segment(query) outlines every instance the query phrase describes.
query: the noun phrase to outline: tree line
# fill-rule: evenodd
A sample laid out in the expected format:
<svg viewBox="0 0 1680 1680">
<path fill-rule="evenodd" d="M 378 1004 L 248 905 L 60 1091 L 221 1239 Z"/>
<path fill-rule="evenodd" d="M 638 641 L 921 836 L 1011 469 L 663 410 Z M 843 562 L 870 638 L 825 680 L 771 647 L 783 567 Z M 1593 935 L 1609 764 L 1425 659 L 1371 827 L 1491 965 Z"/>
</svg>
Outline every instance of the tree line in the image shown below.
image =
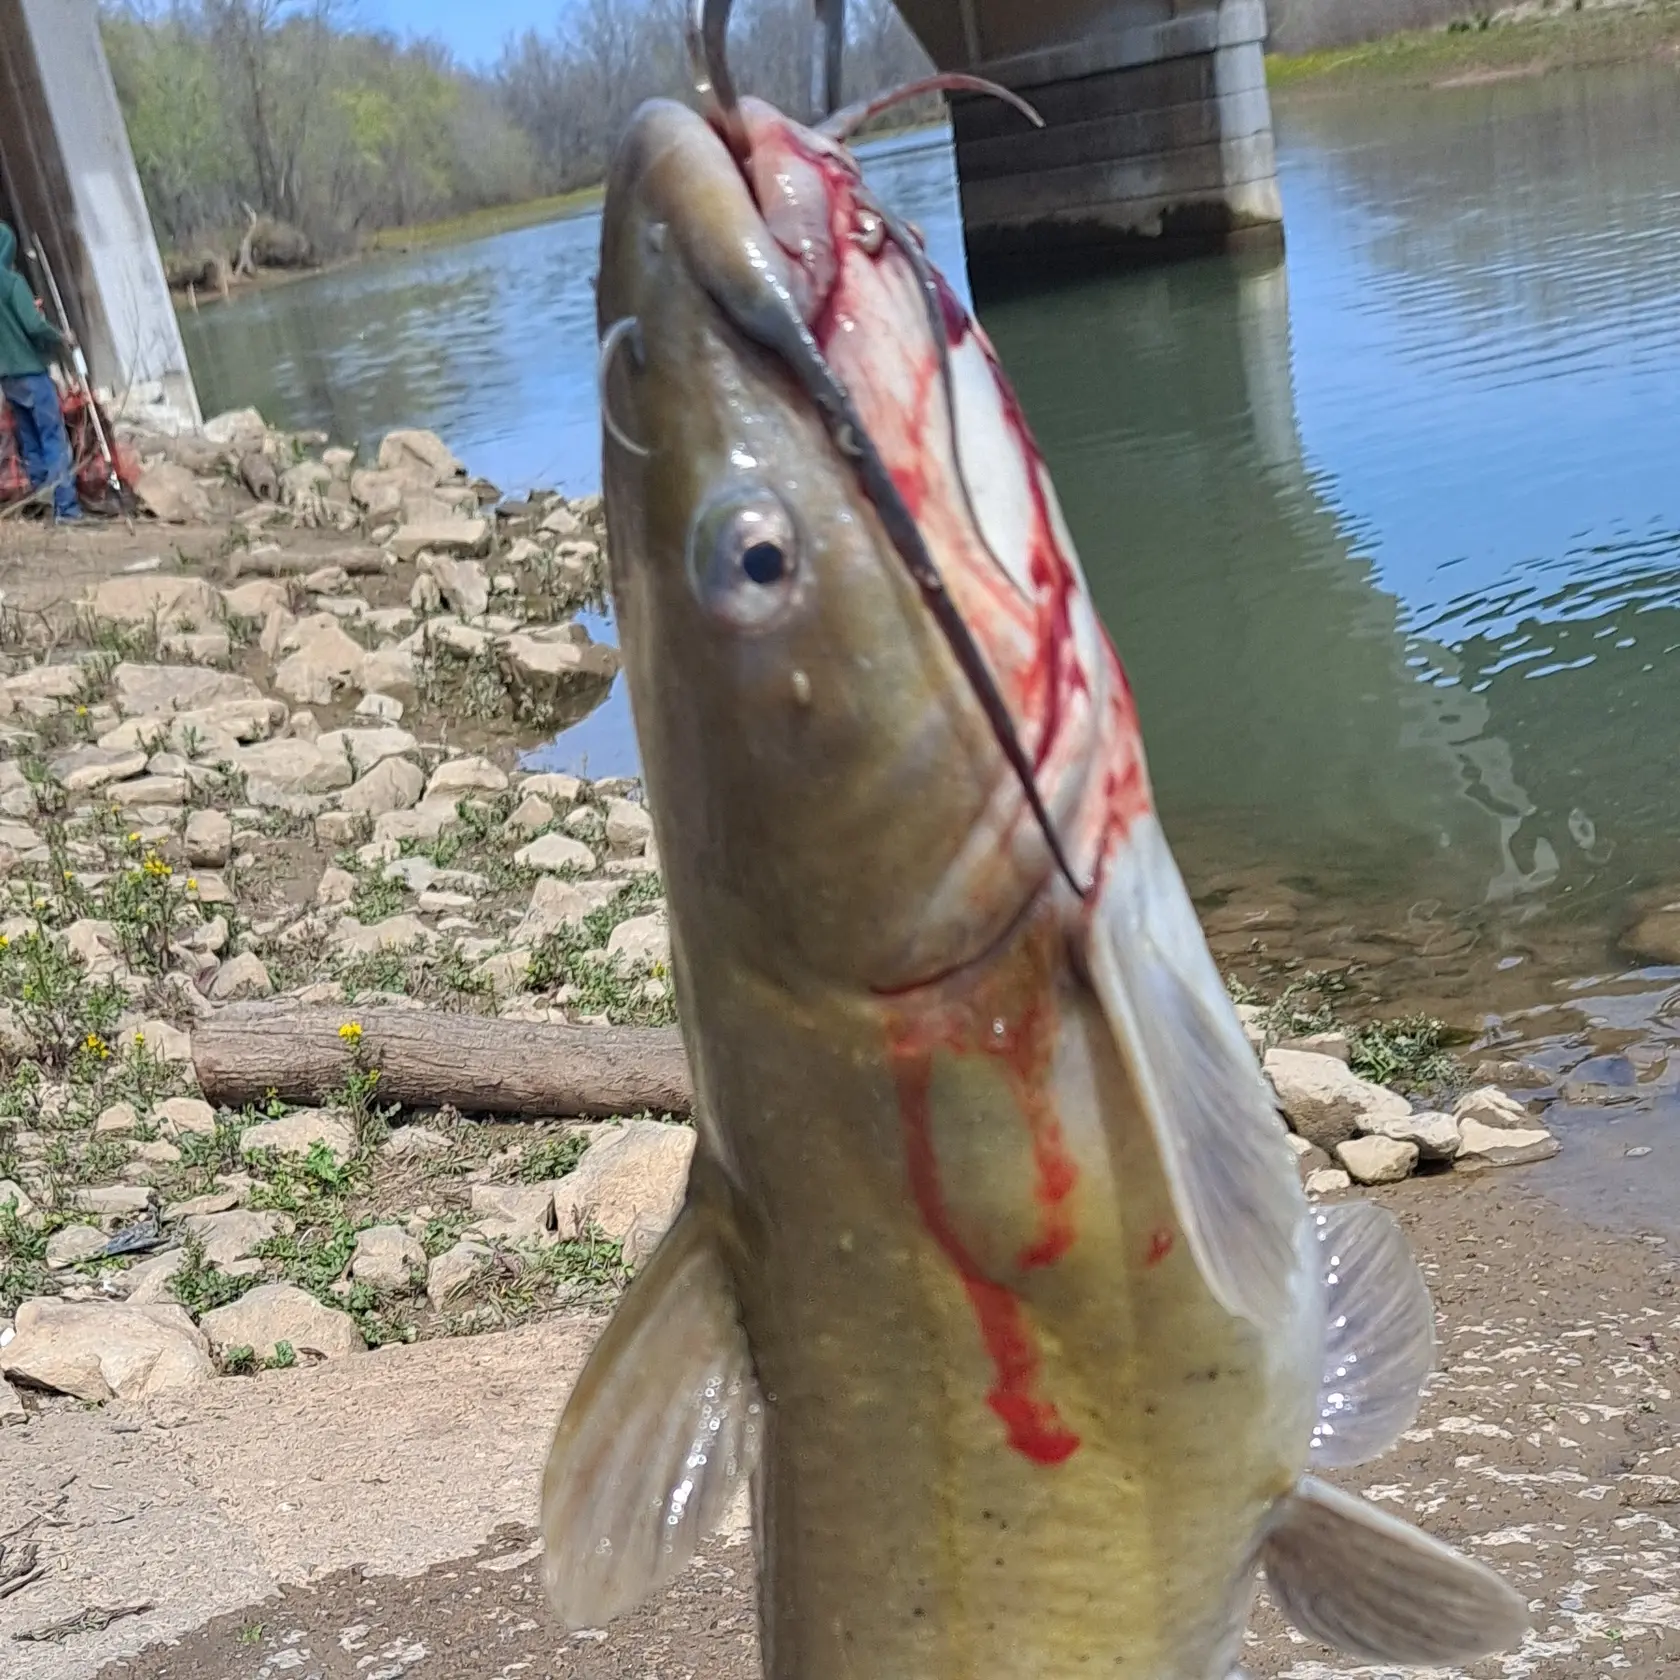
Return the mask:
<svg viewBox="0 0 1680 1680">
<path fill-rule="evenodd" d="M 170 253 L 240 253 L 282 262 L 340 255 L 376 231 L 565 191 L 601 180 L 616 137 L 643 98 L 690 93 L 683 26 L 688 0 L 574 0 L 552 29 L 511 38 L 490 70 L 465 69 L 442 46 L 357 27 L 353 0 L 107 0 L 101 13 L 107 51 L 144 191 L 161 243 Z M 798 113 L 809 101 L 812 0 L 745 0 L 732 31 L 731 65 L 740 85 Z M 927 60 L 889 0 L 850 0 L 846 65 L 847 97 L 872 93 L 927 72 Z"/>
</svg>

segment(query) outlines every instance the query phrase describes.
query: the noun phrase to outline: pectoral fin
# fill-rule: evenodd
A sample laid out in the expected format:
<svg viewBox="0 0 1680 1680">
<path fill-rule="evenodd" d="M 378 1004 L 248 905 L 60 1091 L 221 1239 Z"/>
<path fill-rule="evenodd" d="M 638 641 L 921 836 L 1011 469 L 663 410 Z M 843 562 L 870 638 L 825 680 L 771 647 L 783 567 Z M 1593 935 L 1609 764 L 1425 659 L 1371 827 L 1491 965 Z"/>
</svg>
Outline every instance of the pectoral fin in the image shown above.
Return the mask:
<svg viewBox="0 0 1680 1680">
<path fill-rule="evenodd" d="M 1366 1462 L 1389 1449 L 1416 1417 L 1422 1385 L 1434 1360 L 1434 1314 L 1428 1291 L 1397 1222 L 1387 1210 L 1363 1201 L 1336 1205 L 1313 1214 L 1326 1266 L 1327 1328 L 1325 1362 L 1312 1445 L 1314 1464 L 1342 1468 Z"/>
<path fill-rule="evenodd" d="M 1362 1661 L 1418 1666 L 1462 1664 L 1518 1644 L 1531 1623 L 1524 1600 L 1492 1571 L 1365 1502 L 1310 1478 L 1303 1478 L 1261 1551 L 1268 1591 L 1280 1611 L 1300 1631 Z"/>
<path fill-rule="evenodd" d="M 1124 843 L 1110 861 L 1090 920 L 1086 966 L 1148 1118 L 1183 1228 L 1209 1289 L 1229 1312 L 1267 1329 L 1287 1313 L 1305 1204 L 1282 1125 L 1209 951 L 1193 907 L 1154 817 L 1136 818 Z"/>
<path fill-rule="evenodd" d="M 762 1432 L 763 1411 L 746 1337 L 710 1215 L 689 1204 L 634 1282 L 590 1357 L 560 1421 L 546 1466 L 541 1496 L 546 1585 L 554 1612 L 568 1628 L 598 1626 L 629 1610 L 676 1574 L 718 1522 L 754 1467 Z"/>
</svg>

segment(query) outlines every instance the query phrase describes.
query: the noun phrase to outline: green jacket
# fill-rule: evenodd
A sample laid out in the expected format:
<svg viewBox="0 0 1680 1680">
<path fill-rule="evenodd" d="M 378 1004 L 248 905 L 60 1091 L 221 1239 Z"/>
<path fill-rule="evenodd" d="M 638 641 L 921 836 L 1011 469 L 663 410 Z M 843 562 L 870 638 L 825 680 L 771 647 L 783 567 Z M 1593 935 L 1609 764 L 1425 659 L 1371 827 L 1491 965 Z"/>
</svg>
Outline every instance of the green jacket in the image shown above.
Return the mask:
<svg viewBox="0 0 1680 1680">
<path fill-rule="evenodd" d="M 46 373 L 47 360 L 65 347 L 64 336 L 45 319 L 35 304 L 30 286 L 13 266 L 17 241 L 12 228 L 0 221 L 0 378 Z"/>
</svg>

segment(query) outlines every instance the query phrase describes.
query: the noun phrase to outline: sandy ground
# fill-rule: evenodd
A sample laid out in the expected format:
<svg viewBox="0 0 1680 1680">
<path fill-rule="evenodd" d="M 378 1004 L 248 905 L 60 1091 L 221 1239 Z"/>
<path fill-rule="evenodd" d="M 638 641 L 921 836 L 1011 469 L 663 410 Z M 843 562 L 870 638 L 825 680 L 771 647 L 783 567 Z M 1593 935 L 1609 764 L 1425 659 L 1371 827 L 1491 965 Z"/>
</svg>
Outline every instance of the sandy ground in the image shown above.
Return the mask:
<svg viewBox="0 0 1680 1680">
<path fill-rule="evenodd" d="M 0 1440 L 0 1534 L 36 1515 L 44 1578 L 0 1604 L 0 1673 L 37 1680 L 396 1679 L 744 1680 L 757 1673 L 750 1546 L 735 1527 L 660 1601 L 601 1636 L 564 1637 L 544 1616 L 531 1526 L 545 1438 L 599 1322 L 574 1317 L 491 1336 L 390 1349 L 314 1368 L 221 1382 L 181 1403 L 85 1410 L 71 1403 Z M 1393 1453 L 1343 1482 L 1495 1564 L 1531 1598 L 1537 1630 L 1523 1650 L 1465 1671 L 1483 1676 L 1680 1675 L 1680 1299 L 1666 1235 L 1611 1235 L 1583 1225 L 1538 1194 L 1546 1169 L 1449 1181 L 1415 1181 L 1385 1195 L 1410 1230 L 1440 1309 L 1440 1367 L 1417 1426 Z M 1261 1610 L 1247 1661 L 1256 1679 L 1321 1680 L 1350 1671 Z M 152 1610 L 54 1643 L 18 1645 L 11 1638 L 89 1608 L 141 1602 Z"/>
</svg>

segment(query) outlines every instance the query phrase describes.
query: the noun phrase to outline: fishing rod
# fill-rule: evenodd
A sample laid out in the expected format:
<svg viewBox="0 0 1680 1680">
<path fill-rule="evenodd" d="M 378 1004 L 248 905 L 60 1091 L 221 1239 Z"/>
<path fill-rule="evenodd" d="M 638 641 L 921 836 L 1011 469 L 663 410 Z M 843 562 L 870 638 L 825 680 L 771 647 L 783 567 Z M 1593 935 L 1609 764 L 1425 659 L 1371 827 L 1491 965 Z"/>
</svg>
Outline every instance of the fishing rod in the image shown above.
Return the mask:
<svg viewBox="0 0 1680 1680">
<path fill-rule="evenodd" d="M 80 342 L 72 327 L 56 277 L 41 242 L 37 238 L 31 245 L 31 256 L 45 278 L 60 328 L 72 353 L 75 377 L 79 384 L 100 451 L 106 466 L 108 487 L 118 500 L 119 507 L 126 506 L 126 490 L 122 482 L 91 383 L 88 364 Z"/>
</svg>

